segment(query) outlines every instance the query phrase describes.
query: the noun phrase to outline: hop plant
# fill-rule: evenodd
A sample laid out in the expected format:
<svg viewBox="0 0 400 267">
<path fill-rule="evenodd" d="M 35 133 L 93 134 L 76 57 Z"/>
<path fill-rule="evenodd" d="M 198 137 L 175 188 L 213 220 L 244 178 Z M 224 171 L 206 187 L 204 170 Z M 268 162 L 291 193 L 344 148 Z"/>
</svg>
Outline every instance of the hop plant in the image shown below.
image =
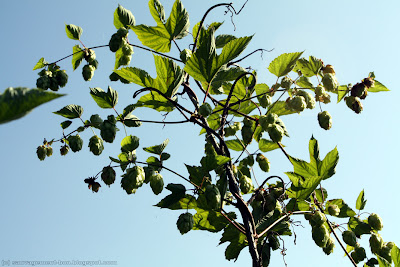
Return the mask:
<svg viewBox="0 0 400 267">
<path fill-rule="evenodd" d="M 349 230 L 347 230 L 342 233 L 342 235 L 343 241 L 348 245 L 354 247 L 356 246 L 357 240 L 356 236 L 354 232 Z"/>
<path fill-rule="evenodd" d="M 207 203 L 207 205 L 210 209 L 215 210 L 219 210 L 221 207 L 221 201 L 222 201 L 220 192 L 217 186 L 212 184 L 211 185 L 207 185 L 205 189 L 205 196 Z"/>
<path fill-rule="evenodd" d="M 369 215 L 368 219 L 368 223 L 373 229 L 378 231 L 382 230 L 383 226 L 382 219 L 377 214 L 373 213 Z"/>
<path fill-rule="evenodd" d="M 324 111 L 319 113 L 318 114 L 318 120 L 320 127 L 326 130 L 329 130 L 332 126 L 332 118 L 328 111 Z"/>
<path fill-rule="evenodd" d="M 161 193 L 164 187 L 164 182 L 163 178 L 161 174 L 157 172 L 153 172 L 149 179 L 150 181 L 150 186 L 154 194 L 157 195 Z"/>
<path fill-rule="evenodd" d="M 101 154 L 104 149 L 103 142 L 103 140 L 99 137 L 96 134 L 89 139 L 89 145 L 90 150 L 93 154 L 97 156 Z"/>
<path fill-rule="evenodd" d="M 44 145 L 42 145 L 38 147 L 36 151 L 37 156 L 39 159 L 39 160 L 43 161 L 46 157 L 46 149 Z"/>
<path fill-rule="evenodd" d="M 111 167 L 109 166 L 107 166 L 103 168 L 101 176 L 102 180 L 105 184 L 109 186 L 115 182 L 116 174 L 115 170 Z"/>
<path fill-rule="evenodd" d="M 77 152 L 81 150 L 83 145 L 83 141 L 79 135 L 75 135 L 75 136 L 72 135 L 68 137 L 67 140 L 70 147 L 73 152 Z"/>
<path fill-rule="evenodd" d="M 187 212 L 180 215 L 177 221 L 177 227 L 180 232 L 182 235 L 185 234 L 190 231 L 193 227 L 194 221 L 193 216 L 192 214 Z"/>
</svg>

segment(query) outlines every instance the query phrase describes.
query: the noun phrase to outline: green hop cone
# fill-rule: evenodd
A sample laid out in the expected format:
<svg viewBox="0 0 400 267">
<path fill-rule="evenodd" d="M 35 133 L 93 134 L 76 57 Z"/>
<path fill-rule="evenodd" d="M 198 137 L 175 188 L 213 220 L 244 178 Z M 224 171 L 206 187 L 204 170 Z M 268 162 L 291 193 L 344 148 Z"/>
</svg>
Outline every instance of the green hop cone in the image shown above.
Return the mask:
<svg viewBox="0 0 400 267">
<path fill-rule="evenodd" d="M 192 55 L 192 51 L 189 49 L 184 49 L 180 54 L 180 59 L 184 62 L 182 63 L 186 63 Z"/>
<path fill-rule="evenodd" d="M 93 77 L 95 69 L 95 67 L 88 64 L 86 64 L 82 69 L 82 75 L 85 81 L 90 81 Z"/>
<path fill-rule="evenodd" d="M 53 154 L 53 148 L 51 146 L 47 146 L 49 147 L 46 147 L 46 156 L 49 157 Z"/>
<path fill-rule="evenodd" d="M 313 109 L 315 107 L 316 103 L 314 98 L 307 92 L 303 90 L 299 90 L 296 94 L 298 96 L 300 96 L 304 98 L 306 103 L 306 108 L 311 109 Z"/>
<path fill-rule="evenodd" d="M 126 56 L 131 56 L 133 53 L 133 47 L 131 45 L 127 44 L 126 44 L 122 46 L 122 53 Z"/>
<path fill-rule="evenodd" d="M 182 235 L 185 234 L 190 231 L 193 227 L 194 221 L 193 216 L 192 214 L 187 212 L 180 215 L 177 221 L 177 227 L 179 231 Z"/>
<path fill-rule="evenodd" d="M 277 142 L 281 142 L 282 138 L 284 134 L 284 130 L 283 129 L 280 125 L 274 124 L 273 126 L 268 129 L 268 133 L 272 141 Z"/>
<path fill-rule="evenodd" d="M 222 200 L 220 192 L 217 186 L 212 184 L 211 185 L 207 185 L 205 189 L 205 197 L 207 204 L 208 207 L 213 210 L 219 210 L 221 207 L 221 202 Z"/>
<path fill-rule="evenodd" d="M 91 184 L 91 188 L 93 192 L 97 193 L 99 190 L 99 188 L 102 186 L 97 182 L 93 182 L 95 183 Z"/>
<path fill-rule="evenodd" d="M 289 97 L 286 101 L 286 108 L 293 111 L 298 112 L 302 112 L 307 106 L 307 104 L 305 98 L 301 96 L 295 96 L 293 97 Z"/>
<path fill-rule="evenodd" d="M 375 230 L 380 231 L 383 227 L 382 219 L 377 214 L 373 213 L 369 215 L 368 220 L 368 224 Z"/>
<path fill-rule="evenodd" d="M 321 225 L 312 228 L 312 237 L 314 241 L 319 247 L 324 248 L 326 245 L 329 239 L 329 233 L 325 225 Z"/>
<path fill-rule="evenodd" d="M 323 74 L 325 74 L 330 73 L 335 74 L 335 72 L 333 66 L 328 64 L 329 65 L 327 65 L 324 67 L 322 67 Z"/>
<path fill-rule="evenodd" d="M 375 81 L 371 78 L 369 77 L 364 79 L 363 78 L 362 83 L 368 88 L 374 87 L 375 83 Z"/>
<path fill-rule="evenodd" d="M 358 263 L 362 261 L 366 258 L 366 253 L 364 248 L 362 247 L 357 247 L 351 254 L 351 256 L 357 264 Z"/>
<path fill-rule="evenodd" d="M 335 92 L 339 86 L 339 84 L 337 80 L 335 75 L 331 73 L 325 73 L 322 79 L 322 83 L 325 89 L 329 92 Z"/>
<path fill-rule="evenodd" d="M 324 248 L 323 246 L 323 250 L 326 255 L 330 255 L 333 251 L 335 246 L 333 238 L 330 235 L 328 239 L 328 240 L 325 246 Z"/>
<path fill-rule="evenodd" d="M 134 166 L 134 167 L 127 169 L 125 174 L 122 175 L 121 183 L 121 187 L 129 194 L 135 193 L 137 189 L 143 185 L 145 178 L 145 172 L 143 168 L 139 166 Z"/>
<path fill-rule="evenodd" d="M 102 124 L 100 126 L 100 134 L 104 141 L 111 143 L 114 141 L 116 134 L 117 129 L 115 123 L 116 123 L 115 118 L 114 116 L 110 115 L 107 120 L 104 120 Z"/>
<path fill-rule="evenodd" d="M 96 70 L 98 68 L 98 64 L 99 64 L 97 60 L 96 59 L 94 60 L 90 62 L 89 61 L 89 65 L 93 66 Z"/>
<path fill-rule="evenodd" d="M 258 153 L 256 157 L 256 160 L 259 165 L 260 169 L 265 172 L 269 172 L 270 168 L 270 164 L 269 160 L 263 155 L 264 154 Z"/>
<path fill-rule="evenodd" d="M 326 130 L 329 130 L 332 126 L 332 118 L 328 111 L 323 111 L 318 113 L 318 120 L 320 127 Z"/>
<path fill-rule="evenodd" d="M 41 76 L 43 77 L 39 77 L 36 82 L 36 87 L 40 89 L 47 90 L 50 86 L 50 77 L 46 76 Z"/>
<path fill-rule="evenodd" d="M 39 158 L 39 160 L 43 161 L 46 157 L 46 149 L 44 145 L 40 145 L 42 146 L 37 147 L 36 153 L 38 158 Z"/>
<path fill-rule="evenodd" d="M 78 134 L 74 136 L 72 135 L 67 138 L 67 140 L 69 145 L 71 149 L 74 153 L 79 151 L 81 150 L 83 145 L 83 141 Z"/>
<path fill-rule="evenodd" d="M 89 63 L 95 60 L 96 58 L 95 51 L 91 49 L 86 49 L 85 52 L 84 56 L 85 60 Z"/>
<path fill-rule="evenodd" d="M 65 145 L 61 147 L 60 150 L 60 154 L 63 156 L 67 155 L 67 154 L 69 151 L 69 147 L 66 145 Z"/>
<path fill-rule="evenodd" d="M 129 30 L 124 27 L 120 27 L 122 28 L 119 28 L 116 34 L 118 36 L 122 38 L 127 37 L 127 36 L 129 32 Z"/>
<path fill-rule="evenodd" d="M 128 55 L 130 56 L 126 55 L 124 55 L 120 57 L 119 62 L 120 65 L 129 65 L 131 61 L 132 56 Z"/>
<path fill-rule="evenodd" d="M 100 155 L 104 149 L 103 142 L 103 140 L 99 137 L 96 134 L 89 139 L 89 143 L 88 147 L 89 147 L 91 152 L 95 155 Z"/>
<path fill-rule="evenodd" d="M 115 170 L 111 167 L 109 166 L 105 166 L 102 171 L 101 178 L 104 183 L 109 186 L 115 182 L 116 174 Z"/>
<path fill-rule="evenodd" d="M 242 126 L 241 132 L 243 140 L 244 143 L 247 144 L 251 143 L 253 136 L 253 131 L 251 127 L 245 126 L 243 128 Z"/>
<path fill-rule="evenodd" d="M 50 78 L 50 82 L 49 89 L 51 89 L 53 91 L 58 91 L 59 89 L 59 87 L 57 79 L 54 76 Z"/>
<path fill-rule="evenodd" d="M 315 226 L 319 226 L 325 223 L 326 222 L 326 218 L 324 214 L 322 212 L 318 211 L 317 211 L 312 215 L 311 219 L 313 222 Z"/>
<path fill-rule="evenodd" d="M 370 246 L 371 250 L 372 253 L 376 254 L 382 249 L 383 245 L 383 240 L 380 235 L 376 233 L 372 233 L 370 238 L 369 241 Z"/>
<path fill-rule="evenodd" d="M 365 266 L 374 267 L 374 266 L 379 264 L 378 260 L 375 258 L 370 258 L 365 264 Z"/>
<path fill-rule="evenodd" d="M 354 247 L 355 247 L 357 243 L 357 239 L 355 233 L 353 231 L 347 230 L 342 233 L 342 235 L 343 241 L 348 245 Z"/>
<path fill-rule="evenodd" d="M 68 76 L 66 72 L 64 71 L 66 70 L 60 70 L 56 72 L 55 77 L 59 86 L 62 87 L 63 87 L 67 84 L 68 80 Z"/>
<path fill-rule="evenodd" d="M 361 97 L 365 95 L 366 95 L 367 89 L 367 87 L 362 83 L 356 83 L 351 89 L 351 96 L 356 97 Z"/>
<path fill-rule="evenodd" d="M 242 129 L 242 124 L 241 126 L 240 122 L 235 122 L 234 124 L 230 125 L 224 129 L 224 136 L 227 137 L 235 135 L 237 131 Z"/>
<path fill-rule="evenodd" d="M 161 174 L 157 172 L 153 172 L 151 176 L 150 177 L 150 186 L 154 194 L 157 195 L 161 193 L 164 187 L 164 183 L 163 178 Z"/>
<path fill-rule="evenodd" d="M 271 105 L 272 101 L 271 97 L 269 95 L 265 95 L 265 94 L 263 95 L 259 97 L 258 96 L 259 104 L 262 106 L 260 107 L 266 108 Z"/>
<path fill-rule="evenodd" d="M 334 205 L 329 205 L 327 209 L 329 214 L 333 216 L 338 216 L 340 212 L 340 208 L 336 205 L 332 204 Z"/>
<path fill-rule="evenodd" d="M 116 33 L 112 35 L 110 40 L 109 43 L 109 47 L 112 52 L 116 52 L 122 45 L 123 41 L 122 39 L 123 37 L 117 33 Z"/>
<path fill-rule="evenodd" d="M 208 103 L 204 103 L 199 107 L 199 111 L 198 111 L 200 115 L 204 117 L 208 117 L 212 112 L 212 108 L 210 104 Z"/>
<path fill-rule="evenodd" d="M 240 189 L 243 194 L 246 194 L 252 192 L 254 188 L 251 178 L 245 175 L 242 175 L 239 180 L 240 185 Z"/>
<path fill-rule="evenodd" d="M 292 87 L 293 81 L 288 77 L 286 76 L 282 78 L 281 81 L 281 87 L 286 89 L 290 89 L 291 85 Z"/>
<path fill-rule="evenodd" d="M 360 100 L 360 98 L 352 96 L 350 96 L 345 98 L 346 105 L 356 113 L 359 114 L 363 110 L 363 106 Z"/>
</svg>

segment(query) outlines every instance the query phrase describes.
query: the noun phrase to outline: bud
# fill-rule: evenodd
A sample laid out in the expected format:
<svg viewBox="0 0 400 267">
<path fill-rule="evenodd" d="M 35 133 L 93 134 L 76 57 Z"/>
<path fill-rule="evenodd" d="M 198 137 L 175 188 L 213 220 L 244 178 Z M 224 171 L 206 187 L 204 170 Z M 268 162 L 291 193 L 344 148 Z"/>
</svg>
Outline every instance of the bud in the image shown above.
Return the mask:
<svg viewBox="0 0 400 267">
<path fill-rule="evenodd" d="M 362 97 L 360 96 L 366 95 L 367 89 L 367 87 L 362 83 L 358 83 L 354 85 L 353 86 L 351 90 L 351 96 L 358 97 Z"/>
<path fill-rule="evenodd" d="M 334 74 L 330 73 L 325 73 L 322 79 L 322 83 L 326 90 L 330 92 L 332 92 L 336 91 L 339 86 L 339 84 Z"/>
<path fill-rule="evenodd" d="M 157 195 L 161 193 L 164 187 L 164 183 L 163 178 L 161 174 L 157 172 L 153 172 L 151 176 L 150 177 L 150 186 L 154 194 Z"/>
<path fill-rule="evenodd" d="M 95 155 L 100 155 L 104 149 L 103 142 L 103 140 L 99 137 L 96 134 L 89 139 L 89 143 L 88 147 L 89 147 L 91 152 Z"/>
<path fill-rule="evenodd" d="M 356 246 L 357 241 L 356 236 L 354 232 L 349 230 L 347 230 L 342 233 L 343 242 L 344 241 L 347 245 L 354 247 Z"/>
<path fill-rule="evenodd" d="M 221 195 L 219 190 L 217 186 L 212 184 L 211 185 L 207 185 L 205 191 L 205 196 L 207 203 L 207 205 L 210 209 L 215 210 L 219 210 L 221 207 Z"/>
<path fill-rule="evenodd" d="M 269 161 L 263 154 L 259 153 L 258 153 L 256 157 L 256 161 L 257 161 L 261 170 L 265 172 L 269 172 L 270 167 L 270 163 Z"/>
<path fill-rule="evenodd" d="M 373 229 L 378 231 L 382 230 L 383 226 L 382 219 L 377 214 L 373 213 L 369 215 L 368 219 L 368 223 Z"/>
<path fill-rule="evenodd" d="M 364 79 L 363 78 L 362 83 L 368 88 L 374 87 L 375 81 L 371 78 L 369 77 Z"/>
<path fill-rule="evenodd" d="M 85 81 L 90 81 L 92 78 L 94 74 L 95 68 L 94 66 L 87 64 L 82 68 L 82 75 Z"/>
<path fill-rule="evenodd" d="M 328 209 L 328 213 L 333 216 L 338 216 L 340 212 L 340 208 L 336 205 L 329 205 L 327 209 Z"/>
<path fill-rule="evenodd" d="M 382 249 L 383 245 L 383 241 L 380 235 L 376 233 L 372 233 L 370 238 L 369 241 L 370 246 L 371 250 L 372 253 L 377 254 Z"/>
<path fill-rule="evenodd" d="M 284 131 L 282 127 L 276 124 L 275 124 L 270 128 L 268 129 L 268 133 L 272 141 L 277 142 L 281 142 L 282 138 L 284 134 Z"/>
<path fill-rule="evenodd" d="M 322 68 L 323 74 L 331 73 L 331 74 L 335 75 L 335 72 L 333 66 L 328 64 L 327 66 L 326 64 L 326 66 Z"/>
<path fill-rule="evenodd" d="M 61 147 L 60 152 L 61 155 L 64 156 L 68 153 L 69 149 L 70 148 L 66 145 L 65 145 Z"/>
<path fill-rule="evenodd" d="M 53 148 L 49 146 L 47 147 L 46 148 L 46 156 L 49 157 L 53 154 Z"/>
<path fill-rule="evenodd" d="M 74 153 L 79 151 L 81 150 L 83 145 L 83 141 L 80 137 L 79 135 L 72 136 L 72 135 L 67 138 L 67 140 L 69 145 L 71 149 Z"/>
<path fill-rule="evenodd" d="M 252 192 L 254 189 L 252 181 L 248 176 L 244 175 L 242 175 L 239 180 L 240 185 L 240 189 L 244 195 L 245 194 Z"/>
<path fill-rule="evenodd" d="M 318 113 L 318 120 L 320 127 L 326 130 L 329 130 L 332 126 L 332 118 L 330 114 L 326 111 L 325 111 Z"/>
<path fill-rule="evenodd" d="M 312 232 L 312 237 L 314 241 L 319 247 L 324 248 L 326 245 L 328 241 L 329 237 L 329 233 L 325 225 L 319 225 L 321 226 L 313 227 Z"/>
<path fill-rule="evenodd" d="M 190 231 L 193 227 L 194 221 L 193 216 L 192 214 L 187 212 L 180 215 L 177 222 L 177 227 L 180 232 L 182 235 Z"/>
<path fill-rule="evenodd" d="M 101 177 L 104 183 L 109 186 L 114 183 L 116 175 L 116 174 L 115 170 L 111 167 L 109 166 L 107 166 L 103 168 L 102 172 Z"/>
<path fill-rule="evenodd" d="M 212 108 L 210 104 L 206 102 L 202 104 L 199 108 L 199 114 L 204 117 L 208 117 L 212 112 Z"/>
<path fill-rule="evenodd" d="M 291 85 L 292 87 L 293 81 L 288 77 L 286 76 L 282 78 L 281 83 L 281 87 L 285 89 L 290 89 Z"/>
<path fill-rule="evenodd" d="M 39 159 L 39 160 L 43 161 L 45 159 L 46 155 L 46 149 L 44 145 L 42 145 L 38 147 L 36 152 L 37 156 Z"/>
</svg>

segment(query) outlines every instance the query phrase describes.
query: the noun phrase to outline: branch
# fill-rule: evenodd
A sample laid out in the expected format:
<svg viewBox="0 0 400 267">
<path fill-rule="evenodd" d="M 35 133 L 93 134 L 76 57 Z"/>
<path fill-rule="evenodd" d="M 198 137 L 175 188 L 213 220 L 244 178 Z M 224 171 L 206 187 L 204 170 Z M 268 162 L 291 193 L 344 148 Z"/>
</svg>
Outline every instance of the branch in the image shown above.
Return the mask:
<svg viewBox="0 0 400 267">
<path fill-rule="evenodd" d="M 261 58 L 264 51 L 269 52 L 273 51 L 274 49 L 269 50 L 263 49 L 258 49 L 254 51 L 240 59 L 235 61 L 229 62 L 227 65 L 228 67 L 237 63 L 245 59 L 255 53 L 259 51 L 261 51 Z"/>
<path fill-rule="evenodd" d="M 251 198 L 248 200 L 247 204 L 250 205 L 255 198 L 259 193 L 267 181 L 273 178 L 277 178 L 281 180 L 282 184 L 284 185 L 284 181 L 281 177 L 277 176 L 271 176 L 267 178 L 266 178 L 260 186 L 255 191 Z M 285 190 L 285 185 L 284 187 L 283 185 L 283 190 L 284 190 L 282 194 L 282 195 L 284 194 L 286 189 Z"/>
<path fill-rule="evenodd" d="M 293 212 L 287 213 L 277 220 L 275 221 L 268 227 L 262 232 L 259 234 L 257 234 L 257 238 L 259 238 L 261 237 L 269 231 L 276 225 L 283 220 L 290 217 L 292 215 L 298 215 L 302 214 L 313 213 L 310 211 L 297 211 Z"/>
</svg>

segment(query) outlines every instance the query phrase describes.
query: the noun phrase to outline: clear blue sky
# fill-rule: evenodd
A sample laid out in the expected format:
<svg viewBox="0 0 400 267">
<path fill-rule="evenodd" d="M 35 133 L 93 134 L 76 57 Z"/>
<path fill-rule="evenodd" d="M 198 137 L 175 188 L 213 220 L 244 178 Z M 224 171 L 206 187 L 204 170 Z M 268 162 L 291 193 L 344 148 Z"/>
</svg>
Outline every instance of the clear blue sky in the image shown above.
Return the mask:
<svg viewBox="0 0 400 267">
<path fill-rule="evenodd" d="M 106 143 L 103 155 L 94 158 L 86 147 L 91 134 L 84 132 L 84 150 L 80 153 L 70 153 L 64 158 L 57 153 L 60 146 L 54 145 L 55 155 L 41 163 L 36 157 L 36 148 L 44 139 L 59 138 L 62 133 L 59 125 L 63 118 L 51 113 L 68 104 L 78 104 L 84 107 L 86 117 L 95 112 L 105 117 L 110 111 L 99 111 L 89 94 L 89 87 L 100 87 L 106 89 L 109 84 L 120 93 L 119 110 L 132 102 L 132 93 L 139 87 L 110 83 L 108 76 L 113 68 L 113 54 L 106 48 L 95 50 L 100 63 L 92 82 L 84 82 L 81 76 L 81 68 L 72 73 L 70 58 L 59 65 L 69 73 L 69 84 L 59 92 L 69 94 L 40 107 L 22 119 L 0 126 L 1 187 L 0 192 L 0 260 L 116 260 L 120 266 L 250 266 L 251 262 L 247 249 L 243 250 L 237 262 L 228 262 L 223 258 L 226 245 L 218 246 L 220 234 L 192 231 L 182 237 L 175 225 L 179 213 L 153 207 L 167 192 L 155 197 L 147 184 L 135 194 L 127 196 L 117 183 L 109 188 L 104 186 L 98 194 L 91 193 L 83 182 L 84 178 L 95 174 L 108 164 L 108 155 L 117 156 L 120 148 Z M 378 80 L 387 86 L 392 92 L 375 94 L 371 93 L 364 102 L 364 111 L 358 116 L 341 103 L 324 106 L 333 116 L 333 128 L 329 131 L 320 130 L 317 121 L 317 110 L 307 111 L 302 114 L 282 117 L 292 137 L 283 140 L 289 154 L 308 160 L 308 141 L 312 135 L 319 140 L 322 156 L 337 145 L 340 155 L 336 176 L 324 183 L 330 198 L 342 197 L 353 207 L 360 190 L 365 189 L 367 201 L 366 212 L 378 212 L 384 221 L 383 239 L 400 244 L 398 205 L 396 201 L 400 183 L 397 169 L 399 148 L 398 85 L 400 6 L 399 1 L 262 1 L 250 0 L 242 13 L 234 18 L 236 32 L 223 8 L 213 11 L 206 22 L 226 21 L 220 31 L 240 36 L 256 34 L 248 48 L 249 52 L 257 48 L 274 49 L 271 53 L 253 56 L 242 64 L 257 70 L 260 81 L 270 84 L 275 78 L 266 69 L 270 61 L 282 53 L 304 51 L 306 55 L 313 55 L 334 66 L 340 84 L 356 83 L 374 70 Z M 147 1 L 31 1 L 15 0 L 0 2 L 0 32 L 1 36 L 0 91 L 10 86 L 36 87 L 37 71 L 32 71 L 33 66 L 42 57 L 51 62 L 70 54 L 76 42 L 67 38 L 63 24 L 76 24 L 83 28 L 82 41 L 89 47 L 108 43 L 110 37 L 115 31 L 112 14 L 119 3 L 132 11 L 138 24 L 155 25 L 147 9 Z M 192 125 L 164 128 L 154 125 L 145 125 L 129 132 L 141 138 L 141 146 L 154 145 L 169 137 L 170 143 L 165 151 L 173 155 L 166 165 L 185 174 L 184 163 L 196 165 L 201 156 L 203 136 L 197 137 L 199 129 Z M 296 227 L 297 241 L 295 246 L 293 237 L 286 238 L 288 266 L 351 266 L 338 246 L 333 255 L 327 256 L 312 242 L 310 226 L 300 218 L 304 227 Z M 218 2 L 212 0 L 194 1 L 187 0 L 182 2 L 188 10 L 192 27 L 196 24 L 208 7 Z M 282 173 L 293 169 L 281 152 L 277 151 L 267 154 L 272 164 L 271 174 L 286 176 Z M 154 76 L 152 56 L 146 52 L 135 49 L 131 65 L 146 69 Z M 146 108 L 134 114 L 144 119 L 160 115 Z M 276 251 L 272 256 L 271 266 L 285 266 L 281 255 Z M 164 172 L 165 183 L 178 183 L 180 178 Z M 174 1 L 164 0 L 163 4 L 168 15 Z M 234 1 L 234 5 L 239 8 L 245 1 Z M 171 114 L 168 119 L 178 119 L 179 116 Z M 131 33 L 129 41 L 137 42 Z M 122 139 L 121 135 L 116 139 L 116 145 Z M 139 156 L 146 157 L 145 153 L 139 151 Z"/>
</svg>

